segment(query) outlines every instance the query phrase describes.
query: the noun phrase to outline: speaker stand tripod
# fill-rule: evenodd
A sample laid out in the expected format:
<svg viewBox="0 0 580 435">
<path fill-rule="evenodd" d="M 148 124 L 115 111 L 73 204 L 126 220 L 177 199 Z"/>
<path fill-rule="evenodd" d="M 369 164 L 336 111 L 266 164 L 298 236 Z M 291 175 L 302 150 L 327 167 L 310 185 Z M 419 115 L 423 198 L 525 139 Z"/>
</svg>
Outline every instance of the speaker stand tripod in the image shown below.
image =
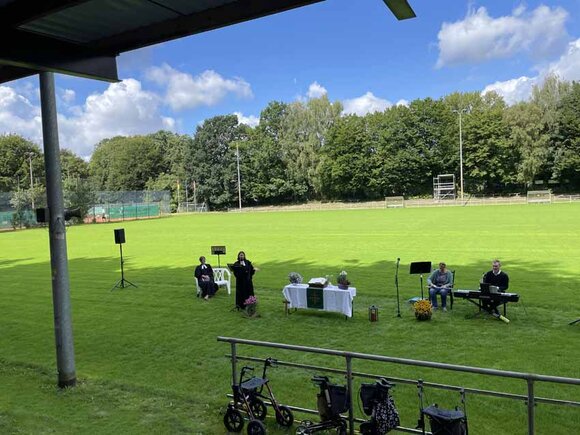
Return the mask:
<svg viewBox="0 0 580 435">
<path fill-rule="evenodd" d="M 111 290 L 112 291 L 118 288 L 123 288 L 121 289 L 131 286 L 137 288 L 137 286 L 128 280 L 124 278 L 124 264 L 122 248 L 122 244 L 119 244 L 120 250 L 120 255 L 121 275 L 121 279 L 118 281 L 116 283 Z"/>
</svg>

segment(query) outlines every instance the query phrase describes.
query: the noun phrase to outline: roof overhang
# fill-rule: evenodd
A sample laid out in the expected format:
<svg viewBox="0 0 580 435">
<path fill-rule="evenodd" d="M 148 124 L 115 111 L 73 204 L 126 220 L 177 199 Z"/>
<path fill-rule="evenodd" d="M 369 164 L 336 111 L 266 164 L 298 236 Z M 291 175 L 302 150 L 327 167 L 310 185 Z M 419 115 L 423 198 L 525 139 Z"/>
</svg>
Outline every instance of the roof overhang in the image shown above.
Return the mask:
<svg viewBox="0 0 580 435">
<path fill-rule="evenodd" d="M 319 2 L 323 0 L 93 0 L 0 0 L 0 40 L 4 42 L 0 47 L 0 83 L 9 81 L 35 74 L 42 70 L 108 81 L 118 81 L 116 57 L 121 53 L 246 21 Z M 383 0 L 398 19 L 413 18 L 415 14 L 406 0 Z"/>
</svg>

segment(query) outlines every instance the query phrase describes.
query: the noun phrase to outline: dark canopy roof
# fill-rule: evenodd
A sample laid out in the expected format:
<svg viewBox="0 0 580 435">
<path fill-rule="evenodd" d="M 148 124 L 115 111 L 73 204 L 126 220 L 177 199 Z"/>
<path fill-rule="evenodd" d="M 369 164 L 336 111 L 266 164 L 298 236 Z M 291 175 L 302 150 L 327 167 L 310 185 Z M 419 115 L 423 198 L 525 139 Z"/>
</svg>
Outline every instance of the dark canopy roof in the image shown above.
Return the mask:
<svg viewBox="0 0 580 435">
<path fill-rule="evenodd" d="M 111 81 L 117 81 L 116 56 L 123 52 L 265 16 L 287 10 L 319 2 L 324 0 L 41 0 L 0 0 L 0 83 L 9 81 L 35 74 L 41 71 L 51 71 Z M 399 20 L 415 16 L 406 0 L 383 0 Z"/>
</svg>

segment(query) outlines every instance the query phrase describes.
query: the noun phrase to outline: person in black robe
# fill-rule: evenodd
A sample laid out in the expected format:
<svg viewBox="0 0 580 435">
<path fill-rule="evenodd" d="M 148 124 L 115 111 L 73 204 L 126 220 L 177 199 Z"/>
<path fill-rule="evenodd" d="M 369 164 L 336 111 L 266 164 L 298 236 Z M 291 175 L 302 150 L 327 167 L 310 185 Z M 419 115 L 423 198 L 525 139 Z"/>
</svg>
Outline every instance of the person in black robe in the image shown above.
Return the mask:
<svg viewBox="0 0 580 435">
<path fill-rule="evenodd" d="M 201 297 L 206 300 L 207 300 L 215 294 L 218 288 L 214 281 L 214 274 L 211 265 L 206 264 L 206 260 L 204 256 L 199 257 L 200 264 L 196 268 L 194 274 L 195 278 L 197 278 L 198 284 L 201 290 Z"/>
<path fill-rule="evenodd" d="M 245 307 L 245 302 L 248 297 L 254 295 L 254 290 L 252 278 L 256 270 L 250 261 L 246 259 L 245 253 L 241 250 L 238 254 L 237 260 L 233 266 L 233 272 L 236 279 L 236 307 L 243 310 Z"/>
</svg>

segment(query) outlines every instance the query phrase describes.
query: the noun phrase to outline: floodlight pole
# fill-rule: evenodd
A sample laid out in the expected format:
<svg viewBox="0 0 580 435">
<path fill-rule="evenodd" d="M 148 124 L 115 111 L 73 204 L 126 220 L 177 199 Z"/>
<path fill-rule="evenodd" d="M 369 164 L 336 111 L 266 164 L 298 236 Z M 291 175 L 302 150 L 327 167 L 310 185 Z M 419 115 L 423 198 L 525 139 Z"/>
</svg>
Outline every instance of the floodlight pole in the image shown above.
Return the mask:
<svg viewBox="0 0 580 435">
<path fill-rule="evenodd" d="M 239 210 L 241 211 L 242 207 L 241 192 L 241 185 L 240 168 L 240 164 L 239 147 L 237 143 L 236 145 L 237 166 L 237 172 L 238 190 L 238 194 Z"/>
<path fill-rule="evenodd" d="M 42 122 L 44 155 L 46 172 L 47 204 L 49 211 L 49 234 L 51 265 L 53 303 L 58 379 L 58 385 L 61 388 L 76 386 L 76 378 L 70 296 L 70 291 L 67 252 L 61 172 L 54 76 L 53 72 L 40 72 L 40 87 Z"/>
<path fill-rule="evenodd" d="M 34 194 L 33 173 L 32 164 L 32 156 L 35 154 L 29 151 L 28 156 L 29 160 L 30 176 L 30 185 L 31 203 L 32 209 L 34 212 L 35 207 Z"/>
<path fill-rule="evenodd" d="M 465 107 L 465 108 L 453 110 L 453 112 L 459 114 L 459 143 L 460 165 L 460 198 L 463 202 L 464 196 L 464 187 L 463 164 L 463 152 L 462 129 L 462 113 L 468 113 L 471 107 Z"/>
<path fill-rule="evenodd" d="M 464 198 L 464 191 L 463 168 L 463 154 L 462 131 L 462 110 L 460 110 L 459 113 L 459 131 L 460 145 L 459 143 L 460 151 L 460 198 L 462 202 Z"/>
</svg>

